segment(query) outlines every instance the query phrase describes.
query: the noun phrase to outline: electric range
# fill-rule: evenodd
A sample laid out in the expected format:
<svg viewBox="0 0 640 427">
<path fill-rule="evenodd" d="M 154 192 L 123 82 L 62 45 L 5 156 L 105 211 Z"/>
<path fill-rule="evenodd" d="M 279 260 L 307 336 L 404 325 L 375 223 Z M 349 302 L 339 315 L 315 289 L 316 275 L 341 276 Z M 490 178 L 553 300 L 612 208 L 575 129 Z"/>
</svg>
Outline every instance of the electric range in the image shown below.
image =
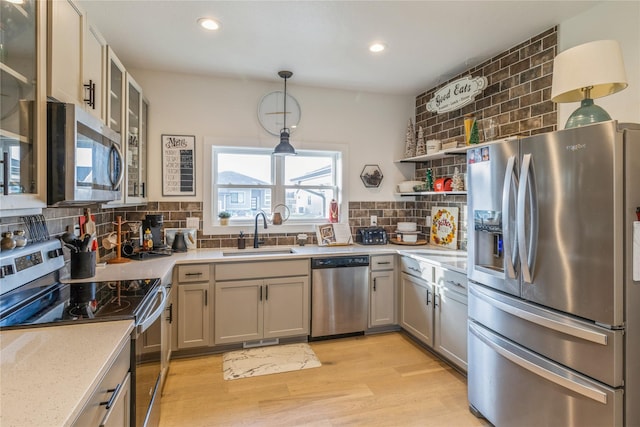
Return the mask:
<svg viewBox="0 0 640 427">
<path fill-rule="evenodd" d="M 57 239 L 3 252 L 0 256 L 0 275 L 2 279 L 0 286 L 0 329 L 57 325 L 82 322 L 137 319 L 146 304 L 145 299 L 153 298 L 156 289 L 160 286 L 160 278 L 94 282 L 61 283 L 59 278 L 64 262 L 61 246 Z"/>
</svg>

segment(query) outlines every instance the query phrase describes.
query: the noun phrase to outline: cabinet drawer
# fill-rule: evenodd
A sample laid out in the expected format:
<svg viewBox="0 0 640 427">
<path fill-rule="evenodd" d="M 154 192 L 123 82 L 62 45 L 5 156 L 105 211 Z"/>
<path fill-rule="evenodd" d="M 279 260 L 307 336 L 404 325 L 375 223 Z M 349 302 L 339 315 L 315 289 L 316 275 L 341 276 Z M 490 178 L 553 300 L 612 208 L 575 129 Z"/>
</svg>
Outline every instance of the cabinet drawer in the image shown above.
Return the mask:
<svg viewBox="0 0 640 427">
<path fill-rule="evenodd" d="M 434 272 L 435 268 L 432 264 L 422 261 L 406 256 L 401 256 L 401 267 L 402 271 L 410 275 L 421 278 L 430 282 L 434 282 Z"/>
<path fill-rule="evenodd" d="M 223 263 L 215 265 L 215 277 L 216 281 L 249 279 L 256 278 L 262 278 L 296 276 L 305 276 L 309 274 L 309 259 L 296 259 L 298 260 L 276 261 L 251 261 L 235 263 Z"/>
<path fill-rule="evenodd" d="M 370 261 L 370 267 L 372 271 L 387 270 L 394 269 L 395 265 L 395 255 L 391 254 L 387 255 L 381 255 L 371 256 Z"/>
<path fill-rule="evenodd" d="M 210 264 L 196 264 L 194 265 L 182 265 L 178 266 L 178 279 L 179 283 L 192 282 L 198 282 L 209 281 L 210 275 Z"/>
<path fill-rule="evenodd" d="M 436 267 L 435 272 L 435 282 L 438 286 L 445 287 L 450 290 L 461 293 L 467 295 L 467 279 L 466 275 L 458 272 L 453 271 L 438 267 Z"/>
</svg>

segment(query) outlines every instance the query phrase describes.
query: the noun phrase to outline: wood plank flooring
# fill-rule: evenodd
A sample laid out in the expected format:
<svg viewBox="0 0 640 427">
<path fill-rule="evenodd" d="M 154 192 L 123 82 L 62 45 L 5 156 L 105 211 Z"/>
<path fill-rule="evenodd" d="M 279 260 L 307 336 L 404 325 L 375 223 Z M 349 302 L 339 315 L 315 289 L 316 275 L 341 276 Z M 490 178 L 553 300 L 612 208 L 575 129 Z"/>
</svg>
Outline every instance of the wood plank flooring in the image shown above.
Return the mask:
<svg viewBox="0 0 640 427">
<path fill-rule="evenodd" d="M 161 402 L 161 427 L 240 426 L 486 426 L 488 422 L 476 418 L 467 409 L 466 378 L 420 347 L 402 333 L 396 332 L 377 335 L 315 342 L 309 343 L 323 365 L 313 369 L 227 381 L 222 378 L 222 355 L 213 355 L 172 361 Z"/>
</svg>

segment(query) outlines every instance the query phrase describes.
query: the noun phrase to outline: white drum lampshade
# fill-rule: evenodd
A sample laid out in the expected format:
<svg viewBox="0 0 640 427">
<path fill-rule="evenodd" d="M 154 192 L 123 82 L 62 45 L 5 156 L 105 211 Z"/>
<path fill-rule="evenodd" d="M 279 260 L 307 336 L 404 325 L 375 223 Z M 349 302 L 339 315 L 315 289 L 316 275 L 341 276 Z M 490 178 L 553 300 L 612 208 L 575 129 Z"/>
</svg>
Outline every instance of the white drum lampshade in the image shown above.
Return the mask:
<svg viewBox="0 0 640 427">
<path fill-rule="evenodd" d="M 556 56 L 554 63 L 551 97 L 552 101 L 557 103 L 574 102 L 580 101 L 581 105 L 568 119 L 566 128 L 576 127 L 612 119 L 606 111 L 593 103 L 593 99 L 611 95 L 624 89 L 628 86 L 622 53 L 619 43 L 614 40 L 601 40 L 580 45 L 566 50 Z"/>
</svg>

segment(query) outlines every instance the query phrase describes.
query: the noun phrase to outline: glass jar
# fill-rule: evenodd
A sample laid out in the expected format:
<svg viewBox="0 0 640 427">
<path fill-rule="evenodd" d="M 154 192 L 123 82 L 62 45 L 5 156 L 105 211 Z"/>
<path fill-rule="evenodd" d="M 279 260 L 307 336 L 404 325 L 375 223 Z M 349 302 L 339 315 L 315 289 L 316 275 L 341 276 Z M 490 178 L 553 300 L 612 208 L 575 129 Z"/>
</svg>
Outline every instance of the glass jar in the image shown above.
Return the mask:
<svg viewBox="0 0 640 427">
<path fill-rule="evenodd" d="M 2 235 L 2 240 L 1 238 L 0 244 L 1 250 L 11 250 L 15 248 L 16 246 L 16 241 L 14 240 L 12 232 L 4 232 Z"/>
<path fill-rule="evenodd" d="M 13 233 L 13 238 L 16 244 L 16 247 L 23 247 L 27 245 L 27 238 L 25 235 L 25 231 L 23 230 L 15 230 Z"/>
</svg>

